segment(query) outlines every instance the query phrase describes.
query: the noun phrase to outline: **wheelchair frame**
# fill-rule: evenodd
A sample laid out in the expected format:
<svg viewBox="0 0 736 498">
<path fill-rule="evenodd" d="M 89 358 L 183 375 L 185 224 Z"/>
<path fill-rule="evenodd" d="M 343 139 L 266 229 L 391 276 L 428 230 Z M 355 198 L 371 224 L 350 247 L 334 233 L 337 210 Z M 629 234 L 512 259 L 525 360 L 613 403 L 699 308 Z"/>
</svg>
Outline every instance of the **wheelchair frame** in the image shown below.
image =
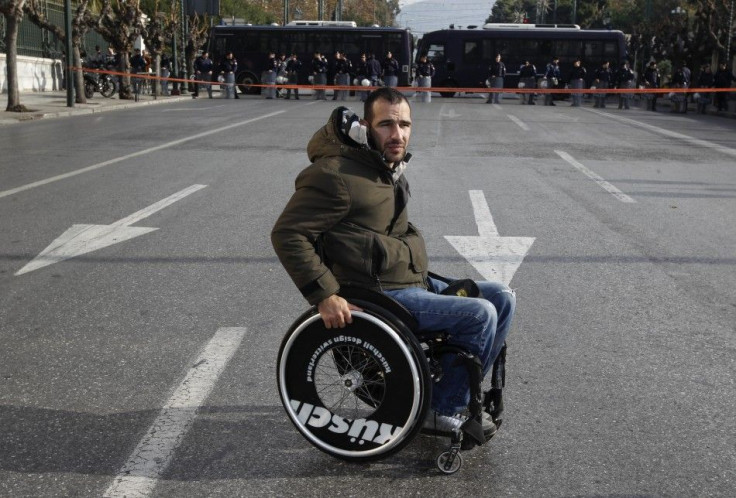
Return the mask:
<svg viewBox="0 0 736 498">
<path fill-rule="evenodd" d="M 478 359 L 458 347 L 446 344 L 443 331 L 418 332 L 416 321 L 402 305 L 385 294 L 360 288 L 342 288 L 340 295 L 365 311 L 353 311 L 353 323 L 344 329 L 326 329 L 315 307 L 302 314 L 294 323 L 284 337 L 278 355 L 277 371 L 279 394 L 288 416 L 299 432 L 318 449 L 335 457 L 351 461 L 371 461 L 392 455 L 407 445 L 421 429 L 430 405 L 432 382 L 439 380 L 442 374 L 438 359 L 443 354 L 456 354 L 459 362 L 469 368 L 471 389 L 470 419 L 458 430 L 446 435 L 451 438 L 451 446 L 437 457 L 438 468 L 445 473 L 455 473 L 463 465 L 460 450 L 463 438 L 482 445 L 485 441 L 481 426 L 481 415 L 484 404 L 489 414 L 493 407 L 488 395 L 483 403 L 481 392 L 482 375 Z M 494 364 L 492 379 L 494 387 L 503 381 L 503 369 Z M 505 346 L 500 361 L 505 356 Z"/>
</svg>

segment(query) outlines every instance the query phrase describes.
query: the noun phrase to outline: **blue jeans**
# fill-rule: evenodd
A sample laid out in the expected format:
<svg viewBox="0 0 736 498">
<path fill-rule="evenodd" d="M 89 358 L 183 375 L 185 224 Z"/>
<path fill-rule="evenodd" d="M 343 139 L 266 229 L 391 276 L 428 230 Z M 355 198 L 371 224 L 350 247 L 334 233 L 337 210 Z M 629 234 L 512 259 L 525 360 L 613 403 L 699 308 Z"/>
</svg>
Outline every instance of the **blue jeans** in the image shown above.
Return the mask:
<svg viewBox="0 0 736 498">
<path fill-rule="evenodd" d="M 416 287 L 383 291 L 406 307 L 417 321 L 419 330 L 447 330 L 449 337 L 448 342 L 463 348 L 480 359 L 484 376 L 489 372 L 508 335 L 515 309 L 516 301 L 514 292 L 505 284 L 498 282 L 477 282 L 483 298 L 471 298 L 439 294 L 449 285 L 433 278 L 428 278 L 429 290 Z M 443 415 L 452 415 L 462 411 L 467 407 L 470 400 L 469 379 L 465 365 L 453 366 L 455 356 L 447 354 L 441 358 L 443 376 L 434 386 L 432 396 L 432 409 Z"/>
</svg>

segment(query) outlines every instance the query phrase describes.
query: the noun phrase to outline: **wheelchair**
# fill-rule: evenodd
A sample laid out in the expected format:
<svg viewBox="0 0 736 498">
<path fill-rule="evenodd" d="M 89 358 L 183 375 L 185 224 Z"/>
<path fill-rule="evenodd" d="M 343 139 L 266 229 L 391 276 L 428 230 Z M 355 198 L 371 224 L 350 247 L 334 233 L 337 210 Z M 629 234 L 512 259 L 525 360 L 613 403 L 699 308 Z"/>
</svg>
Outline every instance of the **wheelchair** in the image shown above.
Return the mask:
<svg viewBox="0 0 736 498">
<path fill-rule="evenodd" d="M 484 397 L 481 388 L 482 375 L 480 363 L 473 355 L 448 343 L 445 331 L 419 331 L 415 320 L 406 308 L 386 294 L 359 288 L 343 288 L 339 295 L 364 310 L 352 312 L 353 323 L 342 329 L 326 329 L 315 306 L 303 314 L 292 325 L 283 339 L 278 355 L 277 376 L 280 398 L 289 418 L 298 431 L 319 450 L 343 460 L 363 462 L 385 458 L 404 448 L 420 431 L 430 407 L 432 384 L 442 377 L 440 358 L 448 353 L 456 356 L 453 365 L 465 364 L 470 375 L 471 397 L 468 420 L 458 430 L 440 436 L 450 436 L 450 446 L 436 458 L 437 468 L 446 475 L 457 472 L 463 466 L 460 450 L 486 443 L 481 424 L 482 410 L 489 412 L 498 426 L 501 422 L 506 344 L 493 367 L 491 388 Z"/>
</svg>

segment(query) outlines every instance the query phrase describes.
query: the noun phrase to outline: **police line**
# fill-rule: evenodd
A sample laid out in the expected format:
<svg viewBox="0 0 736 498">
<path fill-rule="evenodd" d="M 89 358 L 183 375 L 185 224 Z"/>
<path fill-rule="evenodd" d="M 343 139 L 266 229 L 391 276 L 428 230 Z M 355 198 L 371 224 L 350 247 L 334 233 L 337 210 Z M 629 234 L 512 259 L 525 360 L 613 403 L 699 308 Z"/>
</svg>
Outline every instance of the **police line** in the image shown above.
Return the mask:
<svg viewBox="0 0 736 498">
<path fill-rule="evenodd" d="M 699 93 L 731 92 L 736 90 L 732 88 L 600 88 L 593 87 L 576 89 L 570 88 L 513 88 L 463 87 L 427 87 L 412 86 L 408 87 L 394 87 L 401 92 L 476 93 L 487 94 L 492 93 L 537 94 L 644 94 Z M 88 68 L 70 67 L 74 71 L 81 71 L 85 72 L 150 80 L 163 80 L 181 83 L 220 86 L 225 86 L 230 83 L 217 80 L 209 81 L 168 77 L 162 77 L 144 73 L 129 73 Z M 266 88 L 328 90 L 366 92 L 379 88 L 379 86 L 345 85 L 279 84 L 248 83 L 247 87 Z"/>
</svg>

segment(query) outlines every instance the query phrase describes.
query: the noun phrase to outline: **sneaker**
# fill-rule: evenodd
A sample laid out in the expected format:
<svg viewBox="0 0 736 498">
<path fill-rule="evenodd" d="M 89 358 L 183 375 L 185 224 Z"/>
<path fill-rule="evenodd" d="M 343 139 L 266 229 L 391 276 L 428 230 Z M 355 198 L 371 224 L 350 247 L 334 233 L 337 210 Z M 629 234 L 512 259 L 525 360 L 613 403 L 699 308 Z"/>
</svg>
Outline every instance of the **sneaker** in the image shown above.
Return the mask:
<svg viewBox="0 0 736 498">
<path fill-rule="evenodd" d="M 451 436 L 455 430 L 459 430 L 463 423 L 467 421 L 467 417 L 458 414 L 451 416 L 442 415 L 433 410 L 430 410 L 427 415 L 422 426 L 422 433 L 429 434 Z"/>
</svg>

